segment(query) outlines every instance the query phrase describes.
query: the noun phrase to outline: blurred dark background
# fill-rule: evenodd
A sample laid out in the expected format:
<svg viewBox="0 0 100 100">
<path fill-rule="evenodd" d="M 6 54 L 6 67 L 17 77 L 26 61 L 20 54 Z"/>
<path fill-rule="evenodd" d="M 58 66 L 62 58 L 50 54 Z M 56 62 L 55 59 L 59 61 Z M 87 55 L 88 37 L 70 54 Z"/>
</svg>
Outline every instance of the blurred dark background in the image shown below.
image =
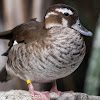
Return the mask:
<svg viewBox="0 0 100 100">
<path fill-rule="evenodd" d="M 98 20 L 100 11 L 100 0 L 0 0 L 0 32 L 7 30 L 9 30 L 20 24 L 25 22 L 31 19 L 32 18 L 37 18 L 38 21 L 43 21 L 45 13 L 49 6 L 54 4 L 61 3 L 69 5 L 77 9 L 79 13 L 80 20 L 83 26 L 87 28 L 89 30 L 93 32 L 93 37 L 84 37 L 86 44 L 87 48 L 86 55 L 82 63 L 78 69 L 72 74 L 62 79 L 57 80 L 58 88 L 59 90 L 64 91 L 69 91 L 71 90 L 79 92 L 86 92 L 88 93 L 86 89 L 84 89 L 85 85 L 87 85 L 85 82 L 87 76 L 89 64 L 90 63 L 89 60 L 91 56 L 92 52 L 92 46 L 95 39 L 94 38 Z M 5 91 L 13 89 L 23 89 L 28 90 L 26 82 L 23 81 L 17 78 L 15 78 L 6 83 L 0 83 L 0 91 Z M 33 83 L 33 84 L 37 90 L 50 90 L 51 86 L 51 83 L 47 84 L 37 84 Z M 0 40 L 0 54 L 4 53 L 7 49 L 8 48 L 7 45 L 8 41 L 4 40 Z M 4 57 L 0 56 L 0 69 L 2 69 L 6 63 L 7 57 Z M 98 93 L 94 95 L 99 95 L 99 85 L 98 87 Z"/>
</svg>

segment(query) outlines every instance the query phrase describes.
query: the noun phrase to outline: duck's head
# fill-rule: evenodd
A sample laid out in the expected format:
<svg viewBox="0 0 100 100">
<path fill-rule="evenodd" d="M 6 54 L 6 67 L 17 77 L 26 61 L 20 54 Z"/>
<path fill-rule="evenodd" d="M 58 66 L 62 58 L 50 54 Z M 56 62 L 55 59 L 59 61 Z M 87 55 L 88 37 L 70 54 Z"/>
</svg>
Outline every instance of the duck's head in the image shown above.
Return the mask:
<svg viewBox="0 0 100 100">
<path fill-rule="evenodd" d="M 91 36 L 92 36 L 92 33 L 82 26 L 80 22 L 77 10 L 76 10 L 73 8 L 67 5 L 63 4 L 58 4 L 51 6 L 47 11 L 47 12 L 45 16 L 45 28 L 48 29 L 49 29 L 55 26 L 59 26 L 68 27 L 73 29 L 79 32 L 84 35 Z"/>
</svg>

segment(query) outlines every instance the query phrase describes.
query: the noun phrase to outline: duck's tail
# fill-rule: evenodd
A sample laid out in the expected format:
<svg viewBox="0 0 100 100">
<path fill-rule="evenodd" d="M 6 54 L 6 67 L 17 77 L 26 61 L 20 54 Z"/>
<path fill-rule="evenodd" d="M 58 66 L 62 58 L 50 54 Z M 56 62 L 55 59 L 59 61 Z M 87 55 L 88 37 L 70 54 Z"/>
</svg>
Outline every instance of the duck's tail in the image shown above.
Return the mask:
<svg viewBox="0 0 100 100">
<path fill-rule="evenodd" d="M 5 82 L 9 79 L 6 78 L 8 77 L 7 72 L 5 67 L 1 69 L 3 70 L 0 71 L 0 82 Z"/>
<path fill-rule="evenodd" d="M 12 37 L 12 33 L 11 30 L 7 30 L 9 31 L 0 32 L 0 39 L 9 39 L 9 41 Z"/>
</svg>

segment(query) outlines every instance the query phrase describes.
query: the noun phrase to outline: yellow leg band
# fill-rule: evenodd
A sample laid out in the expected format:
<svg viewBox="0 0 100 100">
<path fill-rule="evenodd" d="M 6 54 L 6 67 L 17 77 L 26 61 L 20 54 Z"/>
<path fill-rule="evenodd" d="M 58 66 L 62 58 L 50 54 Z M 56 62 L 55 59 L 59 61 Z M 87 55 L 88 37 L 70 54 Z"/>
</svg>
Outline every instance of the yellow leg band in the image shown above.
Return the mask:
<svg viewBox="0 0 100 100">
<path fill-rule="evenodd" d="M 28 81 L 27 79 L 27 84 L 29 84 L 33 82 L 29 80 Z"/>
</svg>

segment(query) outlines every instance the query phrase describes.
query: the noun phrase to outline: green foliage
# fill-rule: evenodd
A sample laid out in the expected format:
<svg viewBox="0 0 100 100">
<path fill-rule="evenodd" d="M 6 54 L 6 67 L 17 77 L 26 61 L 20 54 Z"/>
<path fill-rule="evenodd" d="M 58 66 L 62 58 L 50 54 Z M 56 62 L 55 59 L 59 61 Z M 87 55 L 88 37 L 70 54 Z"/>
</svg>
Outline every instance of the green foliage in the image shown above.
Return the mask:
<svg viewBox="0 0 100 100">
<path fill-rule="evenodd" d="M 86 80 L 85 85 L 85 92 L 92 95 L 98 95 L 98 92 L 100 84 L 99 85 L 100 79 L 100 16 L 98 22 L 98 23 L 95 34 L 93 46 L 92 51 L 91 60 L 90 58 L 89 68 L 88 68 Z"/>
</svg>

